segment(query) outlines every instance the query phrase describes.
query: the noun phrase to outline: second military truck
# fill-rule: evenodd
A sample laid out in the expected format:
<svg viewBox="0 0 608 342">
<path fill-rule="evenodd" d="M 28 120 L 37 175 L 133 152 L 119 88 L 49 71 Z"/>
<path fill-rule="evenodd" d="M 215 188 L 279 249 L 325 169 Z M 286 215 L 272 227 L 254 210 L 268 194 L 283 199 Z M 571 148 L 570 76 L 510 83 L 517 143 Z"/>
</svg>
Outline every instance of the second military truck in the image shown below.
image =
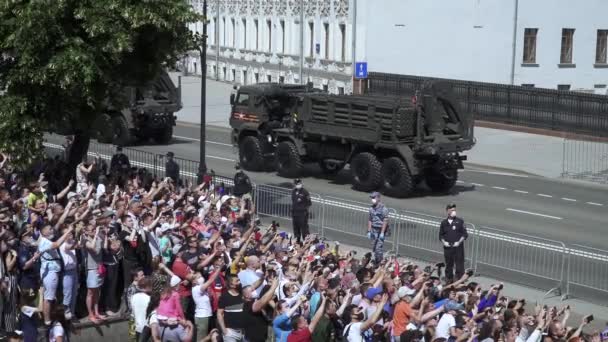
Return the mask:
<svg viewBox="0 0 608 342">
<path fill-rule="evenodd" d="M 362 192 L 380 190 L 387 195 L 395 197 L 405 197 L 411 194 L 417 184 L 424 181 L 432 191 L 445 192 L 453 187 L 466 157 L 460 154 L 475 145 L 472 114 L 461 112 L 449 85 L 442 83 L 427 83 L 411 98 L 373 96 L 331 95 L 309 86 L 265 83 L 240 87 L 236 94 L 231 95 L 232 110 L 230 118 L 232 144 L 238 148 L 240 163 L 245 169 L 253 171 L 277 171 L 280 176 L 297 177 L 302 171 L 305 163 L 317 163 L 326 174 L 335 174 L 349 164 L 354 187 Z"/>
</svg>

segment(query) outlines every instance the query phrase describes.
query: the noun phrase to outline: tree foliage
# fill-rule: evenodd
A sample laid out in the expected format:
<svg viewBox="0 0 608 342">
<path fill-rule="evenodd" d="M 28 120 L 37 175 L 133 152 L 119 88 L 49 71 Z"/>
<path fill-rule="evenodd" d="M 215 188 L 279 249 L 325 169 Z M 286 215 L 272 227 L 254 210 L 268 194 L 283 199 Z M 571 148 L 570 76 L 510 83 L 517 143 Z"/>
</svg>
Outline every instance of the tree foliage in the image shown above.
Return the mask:
<svg viewBox="0 0 608 342">
<path fill-rule="evenodd" d="M 87 135 L 96 119 L 108 104 L 120 108 L 123 104 L 121 89 L 127 85 L 141 85 L 153 80 L 164 67 L 173 65 L 192 46 L 193 38 L 186 25 L 201 19 L 186 0 L 7 0 L 0 3 L 0 87 L 3 91 L 0 101 L 0 150 L 8 151 L 17 164 L 26 165 L 41 152 L 43 132 L 69 123 L 77 134 Z"/>
</svg>

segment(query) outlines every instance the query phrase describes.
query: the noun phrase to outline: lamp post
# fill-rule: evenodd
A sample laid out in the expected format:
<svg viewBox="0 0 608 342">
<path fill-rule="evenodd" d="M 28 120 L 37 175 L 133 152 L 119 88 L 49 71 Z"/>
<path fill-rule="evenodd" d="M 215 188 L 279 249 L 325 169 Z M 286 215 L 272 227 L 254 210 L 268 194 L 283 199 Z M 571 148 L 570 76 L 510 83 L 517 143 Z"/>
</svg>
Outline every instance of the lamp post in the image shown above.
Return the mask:
<svg viewBox="0 0 608 342">
<path fill-rule="evenodd" d="M 205 146 L 206 138 L 206 93 L 207 53 L 207 0 L 203 0 L 203 31 L 200 43 L 201 43 L 200 57 L 201 61 L 201 92 L 200 115 L 200 143 L 199 168 L 198 173 L 199 183 L 203 181 L 203 178 L 207 171 L 206 160 L 206 144 Z"/>
</svg>

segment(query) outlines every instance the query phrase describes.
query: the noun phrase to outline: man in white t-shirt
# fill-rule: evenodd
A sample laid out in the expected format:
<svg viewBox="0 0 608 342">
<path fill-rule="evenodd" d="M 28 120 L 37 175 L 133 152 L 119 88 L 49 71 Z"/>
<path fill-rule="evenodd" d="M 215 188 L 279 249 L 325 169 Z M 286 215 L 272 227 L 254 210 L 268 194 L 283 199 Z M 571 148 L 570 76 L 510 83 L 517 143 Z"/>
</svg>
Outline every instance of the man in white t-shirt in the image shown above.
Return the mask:
<svg viewBox="0 0 608 342">
<path fill-rule="evenodd" d="M 463 309 L 463 305 L 451 300 L 448 300 L 445 304 L 445 309 L 446 313 L 441 317 L 437 325 L 435 333 L 435 338 L 444 338 L 447 340 L 453 334 L 453 330 L 456 325 L 456 315 Z"/>
<path fill-rule="evenodd" d="M 141 334 L 142 330 L 147 324 L 147 316 L 146 316 L 148 305 L 150 301 L 150 294 L 152 291 L 152 282 L 150 278 L 142 278 L 137 285 L 140 290 L 141 291 L 135 294 L 131 297 L 131 303 L 132 313 L 131 313 L 135 323 L 135 329 L 137 335 Z"/>
<path fill-rule="evenodd" d="M 384 305 L 388 302 L 388 295 L 383 293 L 380 303 L 379 308 L 375 311 L 371 317 L 364 321 L 364 310 L 359 307 L 352 310 L 351 315 L 351 323 L 346 326 L 342 334 L 346 341 L 351 342 L 363 342 L 364 340 L 362 334 L 373 326 L 379 319 L 383 310 Z"/>
<path fill-rule="evenodd" d="M 217 269 L 211 273 L 207 282 L 202 275 L 198 274 L 195 282 L 197 285 L 192 288 L 192 296 L 195 306 L 195 314 L 194 314 L 196 330 L 196 337 L 192 340 L 196 341 L 203 337 L 208 336 L 210 320 L 213 314 L 211 302 L 209 294 L 207 290 L 215 281 L 221 269 Z"/>
</svg>

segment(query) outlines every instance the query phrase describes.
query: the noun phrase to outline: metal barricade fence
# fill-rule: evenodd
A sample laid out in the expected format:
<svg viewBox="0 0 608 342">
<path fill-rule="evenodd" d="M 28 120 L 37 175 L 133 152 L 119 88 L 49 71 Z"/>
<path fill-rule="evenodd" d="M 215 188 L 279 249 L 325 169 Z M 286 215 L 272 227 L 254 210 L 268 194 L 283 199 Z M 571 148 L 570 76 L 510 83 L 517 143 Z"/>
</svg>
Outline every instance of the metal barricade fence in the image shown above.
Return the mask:
<svg viewBox="0 0 608 342">
<path fill-rule="evenodd" d="M 593 248 L 580 245 L 570 245 L 568 251 L 568 266 L 567 271 L 568 277 L 567 281 L 568 287 L 566 293 L 568 295 L 574 295 L 580 297 L 594 297 L 599 292 L 604 297 L 608 292 L 608 251 Z"/>
<path fill-rule="evenodd" d="M 407 211 L 397 211 L 396 218 L 399 232 L 398 235 L 397 253 L 420 259 L 436 262 L 443 260 L 443 246 L 439 238 L 439 225 L 444 218 Z M 465 249 L 465 267 L 473 269 L 475 265 L 474 261 L 476 253 L 476 229 L 474 225 L 469 223 L 464 223 L 467 229 L 468 237 L 464 243 Z"/>
<path fill-rule="evenodd" d="M 323 197 L 323 204 L 324 208 L 323 234 L 327 234 L 330 231 L 346 234 L 356 237 L 363 238 L 367 238 L 367 229 L 369 217 L 369 204 L 332 197 Z M 389 225 L 391 228 L 391 234 L 386 236 L 385 243 L 390 244 L 394 252 L 396 246 L 395 241 L 399 233 L 396 224 L 396 211 L 388 207 L 389 213 Z"/>
<path fill-rule="evenodd" d="M 546 289 L 551 288 L 548 293 L 555 292 L 560 294 L 565 290 L 567 249 L 564 243 L 528 235 L 504 231 L 487 227 L 481 227 L 478 231 L 477 236 L 478 244 L 475 258 L 476 270 L 481 273 L 500 279 L 506 279 Z"/>
<path fill-rule="evenodd" d="M 257 185 L 255 188 L 255 201 L 257 213 L 262 216 L 265 216 L 288 220 L 292 220 L 292 208 L 291 189 L 284 188 L 268 185 Z M 312 204 L 309 210 L 309 225 L 311 232 L 315 232 L 321 234 L 322 230 L 323 216 L 323 202 L 319 194 L 310 193 Z"/>
</svg>

